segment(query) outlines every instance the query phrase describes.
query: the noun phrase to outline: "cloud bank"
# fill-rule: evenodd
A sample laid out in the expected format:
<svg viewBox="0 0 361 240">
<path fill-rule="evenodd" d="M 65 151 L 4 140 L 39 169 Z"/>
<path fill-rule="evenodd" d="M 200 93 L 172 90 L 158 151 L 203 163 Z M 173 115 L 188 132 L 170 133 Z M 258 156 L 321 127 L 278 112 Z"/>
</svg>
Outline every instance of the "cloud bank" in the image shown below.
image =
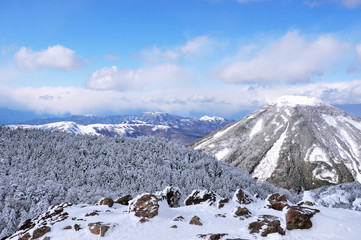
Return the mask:
<svg viewBox="0 0 361 240">
<path fill-rule="evenodd" d="M 215 78 L 228 83 L 293 83 L 308 82 L 314 75 L 322 75 L 329 66 L 336 61 L 339 56 L 349 48 L 349 45 L 341 42 L 331 36 L 323 35 L 312 41 L 307 40 L 296 31 L 292 31 L 287 33 L 281 38 L 269 44 L 258 52 L 252 59 L 240 60 L 229 64 L 220 69 L 213 71 L 211 75 Z"/>
<path fill-rule="evenodd" d="M 34 51 L 29 47 L 21 47 L 19 51 L 16 53 L 14 58 L 17 64 L 20 66 L 30 70 L 37 70 L 41 68 L 47 68 L 66 71 L 72 70 L 78 68 L 84 64 L 84 61 L 78 56 L 76 56 L 74 51 L 70 49 L 60 45 L 54 45 L 56 46 L 51 46 L 44 50 L 38 51 Z"/>
</svg>

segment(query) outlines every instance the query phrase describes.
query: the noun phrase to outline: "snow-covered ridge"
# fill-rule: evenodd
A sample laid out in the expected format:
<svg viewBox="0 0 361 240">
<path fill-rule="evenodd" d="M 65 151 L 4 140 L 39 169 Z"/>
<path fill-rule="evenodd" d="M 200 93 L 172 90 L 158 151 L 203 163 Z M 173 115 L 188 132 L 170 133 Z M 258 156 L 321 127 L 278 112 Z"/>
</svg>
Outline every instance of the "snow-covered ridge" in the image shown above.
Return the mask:
<svg viewBox="0 0 361 240">
<path fill-rule="evenodd" d="M 285 106 L 294 107 L 298 105 L 313 106 L 320 106 L 329 105 L 319 99 L 313 97 L 303 96 L 298 96 L 284 95 L 286 96 L 282 96 L 275 100 L 269 103 L 271 105 Z"/>
<path fill-rule="evenodd" d="M 209 122 L 216 121 L 223 121 L 226 119 L 219 117 L 214 117 L 216 116 L 211 117 L 206 115 L 207 116 L 204 116 L 200 118 L 199 119 L 199 120 L 204 121 L 211 121 Z"/>
<path fill-rule="evenodd" d="M 74 205 L 67 203 L 51 206 L 48 211 L 38 217 L 26 221 L 18 231 L 5 238 L 4 240 L 27 239 L 78 240 L 94 240 L 98 239 L 111 240 L 170 240 L 231 239 L 229 240 L 243 239 L 304 240 L 308 239 L 321 240 L 332 240 L 337 239 L 341 240 L 358 239 L 361 233 L 361 212 L 344 209 L 327 208 L 310 202 L 291 207 L 293 204 L 287 201 L 278 203 L 286 203 L 282 210 L 271 207 L 272 203 L 268 200 L 263 200 L 254 198 L 249 202 L 239 203 L 240 198 L 235 194 L 234 199 L 223 199 L 219 196 L 205 200 L 207 195 L 213 192 L 196 190 L 190 196 L 198 192 L 198 199 L 202 199 L 200 203 L 179 207 L 169 206 L 168 197 L 164 198 L 160 196 L 151 194 L 140 194 L 129 203 L 129 207 L 126 203 L 114 203 L 112 199 L 108 198 L 106 203 L 99 201 L 97 205 L 82 204 Z M 305 228 L 305 220 L 300 217 L 297 221 L 297 226 L 293 229 L 294 223 L 287 217 L 292 215 L 287 213 L 295 210 L 301 212 L 303 218 L 308 214 L 311 225 Z M 146 200 L 146 196 L 152 196 L 151 200 Z M 271 219 L 267 223 L 264 219 Z M 242 193 L 248 195 L 247 191 Z M 308 197 L 312 200 L 310 193 Z"/>
</svg>

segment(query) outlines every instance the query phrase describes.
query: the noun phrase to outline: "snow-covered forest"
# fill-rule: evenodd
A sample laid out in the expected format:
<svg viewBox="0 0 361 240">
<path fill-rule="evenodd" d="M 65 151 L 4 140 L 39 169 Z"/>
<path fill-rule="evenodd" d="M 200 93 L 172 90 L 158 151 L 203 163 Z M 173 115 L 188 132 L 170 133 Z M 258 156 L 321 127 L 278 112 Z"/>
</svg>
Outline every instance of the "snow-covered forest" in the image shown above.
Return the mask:
<svg viewBox="0 0 361 240">
<path fill-rule="evenodd" d="M 265 198 L 269 193 L 282 192 L 288 195 L 288 199 L 298 200 L 298 196 L 293 196 L 287 190 L 279 189 L 268 183 L 257 182 L 250 177 L 248 173 L 230 166 L 210 156 L 166 140 L 152 137 L 128 138 L 116 138 L 69 134 L 61 132 L 50 132 L 38 130 L 9 129 L 4 127 L 0 127 L 0 238 L 10 234 L 24 221 L 45 211 L 50 205 L 67 201 L 75 203 L 96 203 L 100 198 L 108 196 L 113 198 L 127 194 L 137 194 L 145 192 L 154 192 L 169 185 L 178 186 L 186 196 L 194 189 L 208 189 L 213 190 L 221 196 L 228 197 L 239 187 Z"/>
</svg>

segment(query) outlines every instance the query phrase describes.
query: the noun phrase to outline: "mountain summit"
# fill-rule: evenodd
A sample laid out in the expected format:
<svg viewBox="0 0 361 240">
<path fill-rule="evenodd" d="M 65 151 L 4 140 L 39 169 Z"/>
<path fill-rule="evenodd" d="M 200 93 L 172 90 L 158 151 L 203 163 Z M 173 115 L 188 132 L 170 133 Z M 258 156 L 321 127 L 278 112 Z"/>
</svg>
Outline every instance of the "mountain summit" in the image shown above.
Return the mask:
<svg viewBox="0 0 361 240">
<path fill-rule="evenodd" d="M 195 149 L 213 154 L 220 160 L 227 162 L 236 167 L 245 169 L 251 173 L 253 177 L 263 181 L 267 180 L 276 185 L 297 191 L 316 188 L 320 186 L 355 181 L 361 182 L 361 120 L 316 98 L 300 96 L 283 96 L 259 110 L 237 122 L 231 124 L 211 134 L 192 144 Z"/>
</svg>

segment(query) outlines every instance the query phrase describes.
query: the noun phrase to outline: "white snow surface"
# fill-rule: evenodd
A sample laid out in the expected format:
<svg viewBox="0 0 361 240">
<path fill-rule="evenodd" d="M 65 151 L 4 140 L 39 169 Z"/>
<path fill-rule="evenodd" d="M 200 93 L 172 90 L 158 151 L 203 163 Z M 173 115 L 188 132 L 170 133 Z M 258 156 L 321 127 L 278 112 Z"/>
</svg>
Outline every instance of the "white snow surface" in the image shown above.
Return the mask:
<svg viewBox="0 0 361 240">
<path fill-rule="evenodd" d="M 263 119 L 261 119 L 263 118 L 259 119 L 252 129 L 249 136 L 251 138 L 256 134 L 260 132 L 261 132 L 263 125 Z"/>
<path fill-rule="evenodd" d="M 202 121 L 207 121 L 211 122 L 216 121 L 224 121 L 224 118 L 218 117 L 213 117 L 215 116 L 211 117 L 206 115 L 207 116 L 204 116 L 198 119 Z"/>
<path fill-rule="evenodd" d="M 230 151 L 230 149 L 226 148 L 223 149 L 217 153 L 215 155 L 218 160 L 222 160 Z"/>
<path fill-rule="evenodd" d="M 304 96 L 296 96 L 284 95 L 286 96 L 282 96 L 275 100 L 271 102 L 270 101 L 270 105 L 285 106 L 294 107 L 298 105 L 317 106 L 327 105 L 327 104 L 320 100 L 316 98 Z"/>
<path fill-rule="evenodd" d="M 297 230 L 286 230 L 286 216 L 287 208 L 281 211 L 265 208 L 266 202 L 258 199 L 256 202 L 241 206 L 247 208 L 253 214 L 249 219 L 241 220 L 233 216 L 235 209 L 240 205 L 232 200 L 220 209 L 215 205 L 203 204 L 179 207 L 180 208 L 169 208 L 166 201 L 160 202 L 159 214 L 153 218 L 148 222 L 140 223 L 139 218 L 135 216 L 133 212 L 128 212 L 128 207 L 119 204 L 115 204 L 111 207 L 82 204 L 65 207 L 63 212 L 67 212 L 69 216 L 66 220 L 58 222 L 52 225 L 48 222 L 47 225 L 51 227 L 51 231 L 40 238 L 48 237 L 52 240 L 97 240 L 101 239 L 108 240 L 171 240 L 200 240 L 199 234 L 207 234 L 226 233 L 227 235 L 221 239 L 233 238 L 250 239 L 295 240 L 345 240 L 358 239 L 361 235 L 361 212 L 343 209 L 328 208 L 316 205 L 312 207 L 320 210 L 320 213 L 316 213 L 311 219 L 313 225 L 311 229 Z M 259 216 L 265 214 L 275 216 L 279 218 L 281 225 L 286 234 L 282 236 L 277 233 L 270 234 L 266 237 L 262 237 L 258 234 L 249 234 L 248 225 L 252 222 L 256 221 Z M 89 229 L 88 223 L 101 222 L 110 226 L 104 237 L 92 234 Z M 190 225 L 190 219 L 194 216 L 198 216 L 203 224 L 202 226 Z M 97 211 L 99 215 L 85 217 L 85 214 Z M 184 217 L 184 221 L 172 221 L 179 216 Z M 82 228 L 78 231 L 75 231 L 73 225 L 77 224 Z M 10 239 L 19 239 L 15 234 Z M 34 229 L 41 225 L 39 225 L 28 232 L 32 234 Z M 67 230 L 63 228 L 69 226 L 73 227 Z M 221 213 L 224 217 L 215 216 Z M 178 228 L 171 228 L 174 224 Z"/>
<path fill-rule="evenodd" d="M 282 133 L 280 137 L 274 144 L 271 149 L 267 152 L 265 156 L 260 162 L 252 174 L 253 177 L 257 178 L 262 181 L 265 181 L 272 176 L 272 174 L 276 168 L 281 149 L 281 147 L 286 137 L 288 129 L 288 125 L 286 129 L 283 133 Z"/>
</svg>

